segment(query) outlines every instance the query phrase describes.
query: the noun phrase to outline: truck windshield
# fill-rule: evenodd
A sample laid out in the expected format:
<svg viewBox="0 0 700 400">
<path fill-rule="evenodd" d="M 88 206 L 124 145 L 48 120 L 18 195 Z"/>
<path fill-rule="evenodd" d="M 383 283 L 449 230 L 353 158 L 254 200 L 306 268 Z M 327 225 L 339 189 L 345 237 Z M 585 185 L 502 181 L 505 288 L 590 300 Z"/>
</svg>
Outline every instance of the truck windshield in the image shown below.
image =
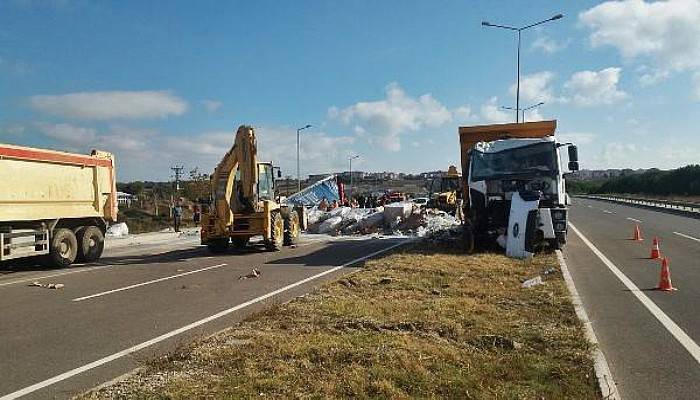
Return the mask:
<svg viewBox="0 0 700 400">
<path fill-rule="evenodd" d="M 490 179 L 499 179 L 516 176 L 540 175 L 549 175 L 556 172 L 555 152 L 552 143 L 539 143 L 531 145 L 489 153 L 474 150 L 471 154 L 471 181 L 478 181 Z"/>
</svg>

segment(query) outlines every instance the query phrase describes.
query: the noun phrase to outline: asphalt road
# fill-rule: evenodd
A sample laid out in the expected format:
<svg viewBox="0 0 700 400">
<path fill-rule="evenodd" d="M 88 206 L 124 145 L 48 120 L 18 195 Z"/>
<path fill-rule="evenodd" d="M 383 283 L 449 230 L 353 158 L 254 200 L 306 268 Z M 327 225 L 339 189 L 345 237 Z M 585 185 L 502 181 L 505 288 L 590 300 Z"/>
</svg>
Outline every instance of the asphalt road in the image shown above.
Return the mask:
<svg viewBox="0 0 700 400">
<path fill-rule="evenodd" d="M 571 226 L 564 254 L 575 283 L 623 399 L 700 399 L 700 280 L 700 220 L 647 209 L 594 200 L 575 199 L 570 216 Z M 659 237 L 661 253 L 669 258 L 672 281 L 678 291 L 668 292 L 654 290 L 660 280 L 660 261 L 649 259 L 653 236 Z M 634 227 L 638 223 L 645 241 L 637 242 L 630 240 Z"/>
<path fill-rule="evenodd" d="M 164 353 L 199 336 L 213 333 L 271 304 L 285 301 L 302 294 L 341 271 L 339 267 L 376 252 L 382 252 L 407 240 L 394 238 L 354 240 L 311 240 L 307 238 L 297 247 L 275 252 L 253 249 L 245 253 L 213 256 L 191 239 L 174 244 L 146 245 L 109 250 L 99 265 L 77 266 L 62 270 L 47 270 L 30 265 L 0 264 L 0 400 L 15 398 L 67 398 L 130 371 L 142 361 Z M 27 285 L 34 281 L 65 284 L 64 289 L 52 290 Z M 240 280 L 240 276 L 250 273 L 253 267 L 263 272 L 259 278 Z"/>
</svg>

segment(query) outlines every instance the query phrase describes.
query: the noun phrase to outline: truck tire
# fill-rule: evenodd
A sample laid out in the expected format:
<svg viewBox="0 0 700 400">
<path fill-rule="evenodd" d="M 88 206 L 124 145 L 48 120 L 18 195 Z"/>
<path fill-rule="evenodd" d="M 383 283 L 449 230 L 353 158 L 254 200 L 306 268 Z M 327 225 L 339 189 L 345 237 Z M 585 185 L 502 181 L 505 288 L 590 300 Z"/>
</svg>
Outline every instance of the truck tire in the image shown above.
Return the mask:
<svg viewBox="0 0 700 400">
<path fill-rule="evenodd" d="M 208 250 L 213 253 L 219 254 L 227 251 L 229 247 L 229 238 L 218 238 L 210 240 L 207 244 Z"/>
<path fill-rule="evenodd" d="M 299 215 L 296 211 L 292 211 L 285 220 L 284 223 L 284 245 L 292 245 L 297 243 L 298 238 L 300 234 L 300 225 Z"/>
<path fill-rule="evenodd" d="M 87 226 L 77 232 L 78 252 L 77 260 L 85 262 L 93 262 L 98 260 L 102 255 L 104 248 L 104 236 L 99 228 L 95 226 Z"/>
<path fill-rule="evenodd" d="M 271 228 L 270 238 L 267 239 L 265 243 L 267 249 L 273 251 L 277 251 L 281 249 L 284 243 L 284 219 L 279 211 L 273 211 L 270 216 Z"/>
<path fill-rule="evenodd" d="M 77 239 L 72 230 L 61 228 L 54 231 L 50 242 L 49 259 L 53 265 L 62 268 L 70 266 L 76 259 L 78 252 L 78 244 Z"/>
</svg>

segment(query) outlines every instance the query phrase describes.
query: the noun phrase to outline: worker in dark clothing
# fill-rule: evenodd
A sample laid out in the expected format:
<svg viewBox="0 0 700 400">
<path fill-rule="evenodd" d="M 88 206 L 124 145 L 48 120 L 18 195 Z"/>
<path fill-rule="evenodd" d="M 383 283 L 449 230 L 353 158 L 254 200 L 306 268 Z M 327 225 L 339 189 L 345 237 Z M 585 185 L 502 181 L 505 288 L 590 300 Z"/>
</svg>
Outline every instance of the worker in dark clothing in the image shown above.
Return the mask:
<svg viewBox="0 0 700 400">
<path fill-rule="evenodd" d="M 178 204 L 176 204 L 173 209 L 173 219 L 175 232 L 180 232 L 180 228 L 182 216 L 183 210 L 182 212 L 182 207 Z"/>
</svg>

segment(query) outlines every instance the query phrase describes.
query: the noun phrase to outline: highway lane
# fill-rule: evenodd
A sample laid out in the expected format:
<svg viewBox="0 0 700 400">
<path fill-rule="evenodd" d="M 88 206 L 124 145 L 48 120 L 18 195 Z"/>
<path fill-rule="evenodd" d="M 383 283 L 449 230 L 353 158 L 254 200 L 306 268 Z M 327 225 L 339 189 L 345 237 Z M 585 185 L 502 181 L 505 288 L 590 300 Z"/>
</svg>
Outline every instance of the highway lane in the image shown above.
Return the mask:
<svg viewBox="0 0 700 400">
<path fill-rule="evenodd" d="M 698 358 L 697 345 L 700 341 L 700 243 L 693 238 L 700 238 L 700 220 L 646 209 L 586 199 L 575 199 L 571 210 L 571 222 L 574 229 L 570 229 L 569 240 L 564 253 L 577 287 L 623 398 L 630 399 L 664 398 L 685 399 L 697 398 L 700 388 L 700 364 Z M 649 259 L 652 236 L 659 236 L 662 251 L 671 261 L 671 272 L 673 283 L 680 290 L 673 292 L 653 291 L 659 280 L 660 266 L 658 261 Z M 638 289 L 631 290 L 592 250 L 592 245 Z M 635 224 L 639 224 L 645 240 L 638 243 L 630 240 Z M 646 306 L 639 297 L 644 297 L 649 300 Z M 651 310 L 658 306 L 656 316 Z"/>
<path fill-rule="evenodd" d="M 156 254 L 150 254 L 146 245 L 142 254 L 126 251 L 127 255 L 110 254 L 103 261 L 107 265 L 78 267 L 71 273 L 40 280 L 65 284 L 65 289 L 53 290 L 27 286 L 27 281 L 62 271 L 25 271 L 14 277 L 0 279 L 0 343 L 0 398 L 62 374 L 83 367 L 88 369 L 27 392 L 26 398 L 66 398 L 133 369 L 140 361 L 176 348 L 179 344 L 201 335 L 215 332 L 272 303 L 284 301 L 306 292 L 323 280 L 333 276 L 328 274 L 309 281 L 304 281 L 373 252 L 381 252 L 407 239 L 386 239 L 307 241 L 293 249 L 289 248 L 274 253 L 253 249 L 243 254 L 210 255 L 204 248 L 190 245 Z M 85 366 L 163 335 L 168 337 L 131 354 L 126 354 L 90 368 Z M 257 267 L 263 274 L 257 279 L 238 279 L 252 270 Z M 201 321 L 182 333 L 177 330 L 197 321 Z M 273 292 L 288 285 L 298 285 L 277 293 Z"/>
</svg>

